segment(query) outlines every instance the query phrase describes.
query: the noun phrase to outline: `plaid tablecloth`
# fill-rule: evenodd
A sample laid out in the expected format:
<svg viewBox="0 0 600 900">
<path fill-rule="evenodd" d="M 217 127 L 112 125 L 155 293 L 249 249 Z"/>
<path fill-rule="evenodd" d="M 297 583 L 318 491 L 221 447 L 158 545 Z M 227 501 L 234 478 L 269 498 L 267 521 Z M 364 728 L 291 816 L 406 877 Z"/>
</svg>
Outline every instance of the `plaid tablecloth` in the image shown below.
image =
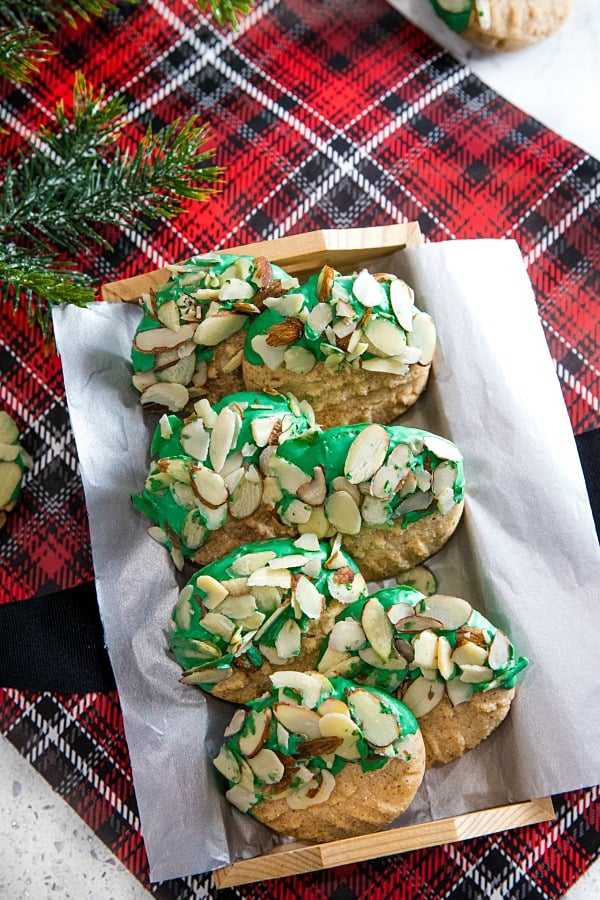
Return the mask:
<svg viewBox="0 0 600 900">
<path fill-rule="evenodd" d="M 319 228 L 364 226 L 417 219 L 427 240 L 488 237 L 516 239 L 527 262 L 546 336 L 576 435 L 599 427 L 600 315 L 599 162 L 502 99 L 384 2 L 348 3 L 343 0 L 267 0 L 258 3 L 237 34 L 216 28 L 189 0 L 145 0 L 134 6 L 122 5 L 101 20 L 56 35 L 57 54 L 30 88 L 0 84 L 0 117 L 8 131 L 0 137 L 2 158 L 16 155 L 34 129 L 49 122 L 57 100 L 71 101 L 74 72 L 81 68 L 93 83 L 127 99 L 128 137 L 134 144 L 150 121 L 157 127 L 196 112 L 211 126 L 218 162 L 227 167 L 227 187 L 207 204 L 193 204 L 177 220 L 119 233 L 114 251 L 96 254 L 86 265 L 100 283 L 128 276 L 198 252 Z M 0 604 L 27 604 L 51 623 L 57 590 L 77 610 L 78 589 L 93 579 L 87 519 L 59 361 L 20 315 L 13 317 L 3 310 L 0 338 L 0 406 L 14 415 L 35 465 L 25 480 L 21 502 L 0 534 Z M 417 898 L 557 898 L 571 885 L 598 855 L 600 806 L 595 786 L 557 797 L 557 821 L 447 846 L 222 892 L 221 897 Z M 0 730 L 155 896 L 163 898 L 205 897 L 216 893 L 210 874 L 150 886 L 117 694 L 113 689 L 57 694 L 49 681 L 26 689 L 4 680 L 0 695 Z M 95 683 L 106 689 L 111 677 L 100 672 Z M 34 639 L 24 651 L 35 655 Z M 82 649 L 94 658 L 97 647 Z"/>
</svg>

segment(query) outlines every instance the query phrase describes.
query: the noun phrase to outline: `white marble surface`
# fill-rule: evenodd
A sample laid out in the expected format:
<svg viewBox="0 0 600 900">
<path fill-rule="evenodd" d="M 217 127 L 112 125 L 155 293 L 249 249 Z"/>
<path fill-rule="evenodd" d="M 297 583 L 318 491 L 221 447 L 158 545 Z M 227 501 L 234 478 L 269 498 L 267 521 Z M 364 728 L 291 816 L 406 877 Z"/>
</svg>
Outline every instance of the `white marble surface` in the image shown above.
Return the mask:
<svg viewBox="0 0 600 900">
<path fill-rule="evenodd" d="M 561 27 L 545 40 L 528 48 L 507 53 L 491 53 L 474 46 L 450 30 L 436 14 L 428 0 L 387 0 L 391 5 L 424 30 L 462 61 L 468 64 L 480 78 L 513 103 L 594 156 L 600 159 L 600 116 L 598 112 L 598 92 L 600 85 L 600 3 L 596 0 L 574 0 L 571 12 Z"/>
<path fill-rule="evenodd" d="M 0 899 L 5 900 L 68 898 L 75 900 L 135 900 L 150 895 L 115 858 L 75 813 L 13 748 L 6 739 L 0 737 Z M 390 0 L 393 6 L 408 16 L 473 68 L 477 75 L 510 100 L 596 157 L 600 158 L 600 118 L 597 112 L 597 96 L 600 78 L 600 5 L 597 0 L 576 0 L 571 15 L 560 31 L 536 47 L 508 54 L 489 55 L 475 49 L 448 31 L 432 12 L 426 0 Z M 600 895 L 600 864 L 596 864 L 567 894 L 569 900 L 596 900 Z"/>
</svg>

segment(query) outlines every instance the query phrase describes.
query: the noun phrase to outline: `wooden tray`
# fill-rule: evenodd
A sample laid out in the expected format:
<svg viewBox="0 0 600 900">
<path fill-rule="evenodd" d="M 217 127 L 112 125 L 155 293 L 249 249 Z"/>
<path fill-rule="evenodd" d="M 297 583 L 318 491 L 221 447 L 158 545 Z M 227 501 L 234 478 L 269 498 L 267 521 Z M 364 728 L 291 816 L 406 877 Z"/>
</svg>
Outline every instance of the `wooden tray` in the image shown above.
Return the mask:
<svg viewBox="0 0 600 900">
<path fill-rule="evenodd" d="M 322 844 L 286 843 L 263 855 L 231 864 L 214 872 L 215 885 L 220 888 L 318 870 L 402 852 L 454 842 L 553 819 L 556 813 L 549 797 L 467 813 L 453 817 Z M 279 264 L 291 274 L 303 279 L 328 264 L 346 274 L 361 266 L 371 266 L 395 251 L 422 243 L 422 236 L 417 222 L 359 229 L 322 230 L 255 244 L 232 247 L 222 251 L 255 256 L 262 255 Z M 118 302 L 137 302 L 141 294 L 164 283 L 170 275 L 168 269 L 160 269 L 106 285 L 102 289 L 103 300 Z"/>
</svg>

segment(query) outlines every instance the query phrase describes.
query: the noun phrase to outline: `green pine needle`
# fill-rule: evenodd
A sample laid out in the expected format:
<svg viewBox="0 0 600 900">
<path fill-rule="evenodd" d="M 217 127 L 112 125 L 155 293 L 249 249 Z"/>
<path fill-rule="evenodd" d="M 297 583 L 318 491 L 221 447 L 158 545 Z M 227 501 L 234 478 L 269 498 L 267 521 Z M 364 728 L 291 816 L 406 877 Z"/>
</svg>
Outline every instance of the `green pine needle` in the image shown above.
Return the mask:
<svg viewBox="0 0 600 900">
<path fill-rule="evenodd" d="M 95 92 L 80 72 L 75 79 L 72 117 L 68 116 L 62 103 L 56 107 L 56 129 L 45 129 L 33 137 L 29 151 L 22 155 L 17 165 L 6 164 L 0 196 L 0 300 L 11 296 L 15 306 L 24 298 L 30 315 L 38 303 L 42 312 L 34 318 L 44 328 L 50 319 L 46 312 L 55 302 L 88 302 L 91 294 L 82 292 L 81 276 L 74 271 L 56 270 L 57 253 L 74 256 L 98 246 L 110 248 L 105 226 L 130 226 L 144 218 L 175 216 L 184 210 L 183 200 L 206 200 L 222 186 L 223 169 L 210 164 L 214 151 L 207 149 L 208 131 L 194 116 L 184 123 L 176 122 L 155 134 L 149 127 L 133 153 L 124 147 L 124 102 L 119 98 L 107 98 L 104 89 Z M 9 265 L 17 249 L 27 248 L 27 266 Z"/>
<path fill-rule="evenodd" d="M 116 9 L 116 3 L 111 0 L 25 0 L 0 0 L 0 19 L 15 26 L 35 25 L 48 31 L 56 31 L 66 23 L 76 28 L 78 18 L 89 22 L 92 17 L 99 17 L 108 11 Z M 126 2 L 138 2 L 138 0 L 126 0 Z"/>
<path fill-rule="evenodd" d="M 210 10 L 215 20 L 219 25 L 228 24 L 237 29 L 240 18 L 249 12 L 253 4 L 253 0 L 197 0 L 198 6 L 202 11 Z"/>
<path fill-rule="evenodd" d="M 30 83 L 33 75 L 38 74 L 40 64 L 44 63 L 50 55 L 55 52 L 49 43 L 39 31 L 26 27 L 0 28 L 0 77 L 4 77 L 14 82 Z"/>
</svg>

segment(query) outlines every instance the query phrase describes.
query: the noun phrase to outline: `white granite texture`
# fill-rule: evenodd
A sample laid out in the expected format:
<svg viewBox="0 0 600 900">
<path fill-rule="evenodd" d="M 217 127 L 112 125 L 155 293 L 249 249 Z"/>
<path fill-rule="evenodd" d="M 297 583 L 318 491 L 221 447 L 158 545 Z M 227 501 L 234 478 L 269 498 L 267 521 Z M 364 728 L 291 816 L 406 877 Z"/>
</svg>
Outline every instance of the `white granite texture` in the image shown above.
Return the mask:
<svg viewBox="0 0 600 900">
<path fill-rule="evenodd" d="M 136 900 L 150 895 L 115 858 L 82 821 L 3 737 L 0 742 L 0 899 L 7 900 L 66 898 L 78 900 Z M 426 30 L 439 42 L 469 64 L 479 77 L 508 99 L 596 157 L 600 157 L 600 118 L 597 113 L 597 97 L 600 69 L 600 5 L 597 0 L 576 0 L 569 18 L 559 31 L 538 46 L 507 54 L 488 55 L 472 47 L 448 31 L 424 0 L 390 0 L 391 4 Z M 596 900 L 600 895 L 600 866 L 598 862 L 566 895 L 569 900 Z"/>
</svg>

